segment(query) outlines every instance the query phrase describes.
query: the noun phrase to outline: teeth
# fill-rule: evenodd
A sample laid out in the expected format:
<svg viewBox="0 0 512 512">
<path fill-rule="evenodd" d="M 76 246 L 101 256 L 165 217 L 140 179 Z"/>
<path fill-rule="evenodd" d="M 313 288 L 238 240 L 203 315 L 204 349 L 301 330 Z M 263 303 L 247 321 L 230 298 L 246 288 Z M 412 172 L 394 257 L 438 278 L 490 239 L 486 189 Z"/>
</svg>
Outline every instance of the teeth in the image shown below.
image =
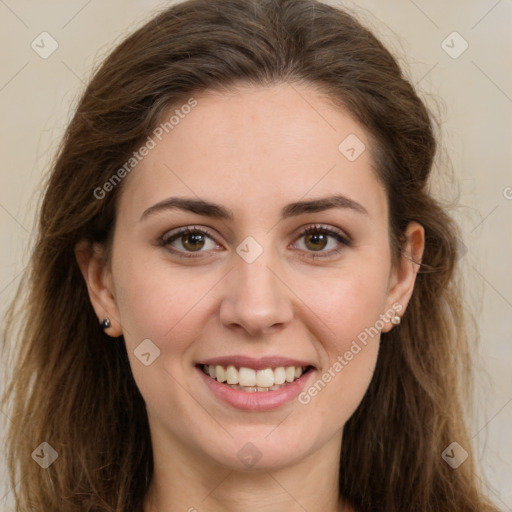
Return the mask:
<svg viewBox="0 0 512 512">
<path fill-rule="evenodd" d="M 261 387 L 265 387 L 267 388 L 273 386 L 275 378 L 274 375 L 274 371 L 270 368 L 266 369 L 258 370 L 256 376 L 257 386 Z M 301 371 L 302 373 L 302 368 Z"/>
<path fill-rule="evenodd" d="M 216 373 L 216 379 L 220 382 L 224 382 L 227 380 L 226 373 L 225 369 L 221 366 L 217 366 L 215 367 Z"/>
<path fill-rule="evenodd" d="M 301 377 L 306 368 L 292 366 L 286 367 L 269 368 L 258 370 L 241 366 L 238 370 L 234 365 L 228 365 L 225 369 L 223 366 L 203 365 L 203 371 L 211 377 L 219 382 L 228 384 L 233 388 L 248 392 L 265 392 L 279 389 L 287 383 L 290 383 Z"/>
<path fill-rule="evenodd" d="M 252 387 L 256 386 L 257 380 L 256 375 L 256 371 L 253 369 L 243 367 L 238 370 L 238 375 L 239 385 L 247 387 Z"/>
<path fill-rule="evenodd" d="M 274 384 L 277 385 L 283 384 L 286 380 L 286 371 L 284 367 L 279 367 L 274 370 Z"/>
<path fill-rule="evenodd" d="M 226 372 L 226 379 L 228 384 L 239 384 L 239 376 L 238 372 L 234 366 L 231 365 L 227 367 Z"/>
</svg>

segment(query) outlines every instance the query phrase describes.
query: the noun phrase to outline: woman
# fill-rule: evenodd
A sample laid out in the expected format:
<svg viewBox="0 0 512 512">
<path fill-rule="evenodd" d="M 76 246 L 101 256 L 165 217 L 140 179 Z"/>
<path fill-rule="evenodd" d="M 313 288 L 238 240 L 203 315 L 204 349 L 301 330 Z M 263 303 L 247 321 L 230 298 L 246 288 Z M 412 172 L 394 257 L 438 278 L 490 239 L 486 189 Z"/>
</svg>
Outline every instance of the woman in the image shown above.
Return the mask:
<svg viewBox="0 0 512 512">
<path fill-rule="evenodd" d="M 5 399 L 13 399 L 9 462 L 19 510 L 136 511 L 150 512 L 167 510 L 478 511 L 495 510 L 479 490 L 463 415 L 460 380 L 468 366 L 468 346 L 454 274 L 457 248 L 455 225 L 427 190 L 436 145 L 429 114 L 391 55 L 373 35 L 346 13 L 312 0 L 192 0 L 167 9 L 119 45 L 92 79 L 68 128 L 45 192 L 33 256 L 16 373 Z"/>
</svg>

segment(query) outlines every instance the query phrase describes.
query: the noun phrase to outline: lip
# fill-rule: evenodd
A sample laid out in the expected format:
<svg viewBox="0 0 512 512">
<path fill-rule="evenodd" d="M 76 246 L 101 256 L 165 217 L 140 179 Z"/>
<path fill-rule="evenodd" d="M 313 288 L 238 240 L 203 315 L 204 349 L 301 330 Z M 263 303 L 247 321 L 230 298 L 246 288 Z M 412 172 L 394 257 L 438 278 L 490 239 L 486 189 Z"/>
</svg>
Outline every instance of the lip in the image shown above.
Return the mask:
<svg viewBox="0 0 512 512">
<path fill-rule="evenodd" d="M 219 400 L 237 409 L 245 411 L 257 411 L 261 412 L 276 409 L 294 400 L 302 391 L 315 373 L 314 368 L 306 372 L 298 379 L 277 390 L 271 390 L 264 392 L 248 392 L 234 389 L 227 385 L 219 382 L 207 375 L 202 371 L 201 366 L 195 366 L 196 371 L 211 393 Z M 311 366 L 306 364 L 289 364 L 288 366 Z M 261 368 L 269 368 L 268 364 Z M 280 364 L 277 366 L 287 366 L 286 364 Z M 210 364 L 223 364 L 215 362 Z"/>
<path fill-rule="evenodd" d="M 233 364 L 236 368 L 245 367 L 257 370 L 268 368 L 286 367 L 290 366 L 305 367 L 310 366 L 315 367 L 311 362 L 276 356 L 268 356 L 260 358 L 256 358 L 240 355 L 236 355 L 232 356 L 222 356 L 202 361 L 196 364 L 200 365 L 218 365 L 226 367 Z"/>
</svg>

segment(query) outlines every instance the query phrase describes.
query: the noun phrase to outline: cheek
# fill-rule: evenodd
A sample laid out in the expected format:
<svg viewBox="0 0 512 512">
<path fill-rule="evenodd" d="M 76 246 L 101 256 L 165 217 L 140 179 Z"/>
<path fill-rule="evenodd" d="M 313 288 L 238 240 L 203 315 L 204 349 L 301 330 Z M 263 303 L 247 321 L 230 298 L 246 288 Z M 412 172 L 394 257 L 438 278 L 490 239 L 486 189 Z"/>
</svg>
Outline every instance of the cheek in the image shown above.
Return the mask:
<svg viewBox="0 0 512 512">
<path fill-rule="evenodd" d="M 159 250 L 154 248 L 147 249 L 139 248 L 132 241 L 130 251 L 130 257 L 125 259 L 122 255 L 122 249 L 118 250 L 119 256 L 114 263 L 116 271 L 116 289 L 118 293 L 117 302 L 126 339 L 134 343 L 141 339 L 150 338 L 160 343 L 175 330 L 180 328 L 182 320 L 213 284 L 211 274 L 202 274 L 192 268 L 181 269 L 165 260 Z M 121 240 L 118 247 L 124 247 Z"/>
<path fill-rule="evenodd" d="M 388 274 L 385 269 L 377 265 L 365 265 L 364 268 L 353 267 L 348 271 L 344 271 L 315 287 L 315 296 L 309 297 L 318 316 L 329 329 L 330 334 L 334 337 L 332 348 L 339 351 L 345 351 L 347 342 L 359 336 L 358 334 L 375 325 L 381 314 L 385 313 L 388 284 Z"/>
<path fill-rule="evenodd" d="M 146 338 L 153 340 L 158 346 L 174 352 L 185 349 L 185 341 L 198 335 L 201 325 L 201 314 L 215 315 L 211 309 L 218 298 L 215 288 L 224 272 L 220 269 L 193 267 L 176 267 L 158 255 L 152 259 L 142 250 L 139 255 L 134 249 L 129 259 L 118 258 L 115 262 L 117 301 L 127 344 L 133 348 Z M 348 258 L 346 264 L 335 270 L 326 269 L 309 273 L 303 269 L 288 270 L 283 277 L 292 284 L 294 292 L 304 302 L 304 307 L 297 303 L 297 321 L 311 324 L 307 327 L 322 341 L 329 353 L 344 353 L 352 340 L 374 324 L 384 310 L 388 280 L 387 265 L 383 265 L 387 255 L 381 254 L 380 258 L 361 257 L 362 265 L 356 257 Z M 293 297 L 283 297 L 283 300 L 293 301 Z M 229 294 L 229 290 L 224 290 L 223 294 Z"/>
<path fill-rule="evenodd" d="M 130 258 L 122 262 L 118 261 L 116 280 L 117 301 L 127 350 L 134 379 L 149 409 L 157 410 L 161 407 L 170 407 L 179 414 L 186 415 L 186 407 L 182 410 L 183 404 L 187 404 L 187 396 L 177 382 L 183 381 L 183 371 L 180 367 L 187 349 L 197 334 L 193 329 L 200 326 L 199 322 L 192 324 L 196 308 L 200 310 L 198 302 L 212 285 L 211 278 L 193 278 L 147 258 L 138 258 L 133 252 Z M 142 354 L 150 353 L 145 362 Z M 168 392 L 172 388 L 174 393 Z"/>
<path fill-rule="evenodd" d="M 305 390 L 300 401 L 305 405 L 314 404 L 312 411 L 316 411 L 321 403 L 325 415 L 333 425 L 342 425 L 353 413 L 361 401 L 372 378 L 379 351 L 380 334 L 383 324 L 381 317 L 385 312 L 388 280 L 388 274 L 383 265 L 366 265 L 359 271 L 352 267 L 352 271 L 341 273 L 329 283 L 314 288 L 315 297 L 310 296 L 315 312 L 318 316 L 316 323 L 318 330 L 315 334 L 320 341 L 325 358 L 312 386 Z"/>
</svg>

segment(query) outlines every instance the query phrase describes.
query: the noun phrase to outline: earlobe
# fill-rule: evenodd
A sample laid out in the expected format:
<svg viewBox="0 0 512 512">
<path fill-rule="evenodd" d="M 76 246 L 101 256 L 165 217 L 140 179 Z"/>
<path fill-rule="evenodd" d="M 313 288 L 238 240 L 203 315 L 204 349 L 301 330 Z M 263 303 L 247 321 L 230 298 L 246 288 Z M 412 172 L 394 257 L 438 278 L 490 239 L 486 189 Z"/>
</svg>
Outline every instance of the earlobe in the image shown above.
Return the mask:
<svg viewBox="0 0 512 512">
<path fill-rule="evenodd" d="M 79 267 L 86 284 L 90 300 L 98 318 L 98 322 L 108 335 L 114 337 L 120 336 L 122 332 L 117 304 L 114 294 L 112 275 L 107 261 L 104 256 L 104 248 L 99 244 L 91 242 L 87 240 L 81 240 L 75 247 L 75 256 Z M 109 326 L 103 327 L 104 319 L 108 319 Z"/>
<path fill-rule="evenodd" d="M 392 270 L 390 278 L 390 284 L 388 294 L 388 306 L 397 312 L 390 319 L 383 331 L 387 332 L 400 323 L 399 317 L 403 316 L 413 292 L 417 275 L 421 265 L 425 243 L 425 235 L 423 226 L 416 222 L 410 222 L 407 227 L 404 234 L 405 238 L 405 242 L 400 253 L 399 260 Z M 396 311 L 395 304 L 401 305 L 400 311 Z"/>
</svg>

